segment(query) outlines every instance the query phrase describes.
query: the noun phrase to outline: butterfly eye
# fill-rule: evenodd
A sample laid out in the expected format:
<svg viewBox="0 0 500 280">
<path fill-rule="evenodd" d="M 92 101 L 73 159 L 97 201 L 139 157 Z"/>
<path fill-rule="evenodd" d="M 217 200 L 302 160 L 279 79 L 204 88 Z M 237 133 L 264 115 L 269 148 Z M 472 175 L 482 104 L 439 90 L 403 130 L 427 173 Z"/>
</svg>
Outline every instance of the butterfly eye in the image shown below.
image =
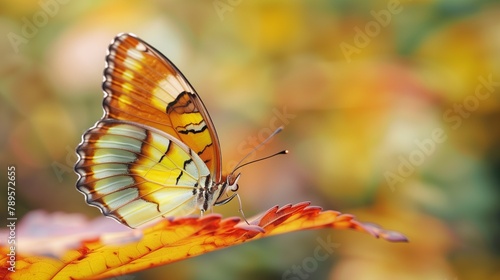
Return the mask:
<svg viewBox="0 0 500 280">
<path fill-rule="evenodd" d="M 227 182 L 226 182 L 228 189 L 234 192 L 238 190 L 239 188 L 238 184 L 237 183 L 241 174 L 242 173 L 240 173 L 235 176 L 233 175 L 235 174 L 229 174 L 227 177 Z"/>
</svg>

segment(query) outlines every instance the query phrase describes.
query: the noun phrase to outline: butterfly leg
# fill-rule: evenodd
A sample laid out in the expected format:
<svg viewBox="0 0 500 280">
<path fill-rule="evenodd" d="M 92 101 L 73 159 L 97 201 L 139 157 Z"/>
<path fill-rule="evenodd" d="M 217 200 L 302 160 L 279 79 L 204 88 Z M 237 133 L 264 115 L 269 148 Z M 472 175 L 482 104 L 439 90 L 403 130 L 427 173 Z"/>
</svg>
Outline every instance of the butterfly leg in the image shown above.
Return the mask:
<svg viewBox="0 0 500 280">
<path fill-rule="evenodd" d="M 242 205 L 240 197 L 238 194 L 239 193 L 235 193 L 236 196 L 238 200 L 239 204 L 239 211 L 241 214 L 244 220 L 247 224 L 248 225 L 250 225 L 245 216 L 245 214 L 244 214 Z"/>
<path fill-rule="evenodd" d="M 238 200 L 239 204 L 239 211 L 241 214 L 245 222 L 249 225 L 249 223 L 246 218 L 243 211 L 242 206 L 241 200 L 239 194 L 237 193 L 235 193 L 230 196 L 229 197 L 215 203 L 214 202 L 214 206 L 218 206 L 223 205 L 227 203 L 233 199 L 235 196 Z"/>
</svg>

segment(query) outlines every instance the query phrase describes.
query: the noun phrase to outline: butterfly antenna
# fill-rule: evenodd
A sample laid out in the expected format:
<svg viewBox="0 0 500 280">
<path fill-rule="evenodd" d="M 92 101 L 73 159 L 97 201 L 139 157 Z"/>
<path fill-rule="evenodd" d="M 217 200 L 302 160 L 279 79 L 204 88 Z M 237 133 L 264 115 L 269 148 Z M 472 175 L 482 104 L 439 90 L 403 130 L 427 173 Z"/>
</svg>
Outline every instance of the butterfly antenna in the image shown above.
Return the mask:
<svg viewBox="0 0 500 280">
<path fill-rule="evenodd" d="M 259 144 L 256 146 L 246 155 L 237 163 L 231 174 L 241 167 L 251 163 L 255 162 L 272 157 L 279 154 L 285 154 L 289 152 L 285 150 L 277 153 L 270 156 L 246 163 L 242 165 L 240 165 L 243 161 L 251 155 L 255 153 L 258 149 L 264 145 L 277 134 L 283 130 L 283 126 L 279 126 L 275 131 Z"/>
<path fill-rule="evenodd" d="M 281 151 L 268 156 L 251 161 L 243 164 L 234 169 L 233 172 L 234 172 L 238 169 L 247 165 L 260 161 L 276 156 L 282 154 L 288 154 L 288 150 L 283 150 Z"/>
</svg>

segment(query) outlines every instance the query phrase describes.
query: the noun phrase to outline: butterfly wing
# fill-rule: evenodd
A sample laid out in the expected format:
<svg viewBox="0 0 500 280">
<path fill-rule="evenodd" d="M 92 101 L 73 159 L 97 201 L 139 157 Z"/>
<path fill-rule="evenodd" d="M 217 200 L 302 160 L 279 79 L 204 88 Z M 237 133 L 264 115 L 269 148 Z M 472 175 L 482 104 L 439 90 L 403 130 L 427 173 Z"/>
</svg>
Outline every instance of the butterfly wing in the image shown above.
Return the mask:
<svg viewBox="0 0 500 280">
<path fill-rule="evenodd" d="M 77 149 L 79 159 L 74 170 L 80 175 L 76 186 L 86 197 L 87 203 L 100 208 L 104 214 L 132 227 L 136 227 L 166 216 L 180 216 L 188 214 L 201 207 L 206 210 L 214 201 L 200 189 L 205 189 L 212 184 L 212 180 L 221 181 L 221 159 L 219 142 L 212 122 L 200 98 L 179 70 L 163 55 L 148 44 L 131 34 L 119 34 L 109 47 L 104 74 L 103 88 L 105 95 L 103 102 L 104 116 L 96 125 L 84 134 L 83 139 Z"/>
<path fill-rule="evenodd" d="M 134 228 L 146 223 L 152 222 L 167 216 L 180 216 L 192 213 L 196 208 L 196 201 L 199 183 L 209 179 L 210 172 L 201 158 L 196 155 L 194 151 L 175 138 L 159 130 L 131 122 L 106 119 L 100 121 L 91 129 L 84 134 L 82 144 L 76 149 L 80 159 L 74 168 L 80 177 L 77 183 L 77 187 L 86 197 L 87 203 L 97 207 L 106 215 Z"/>
<path fill-rule="evenodd" d="M 180 71 L 162 54 L 144 41 L 131 34 L 119 34 L 110 45 L 108 54 L 106 58 L 107 66 L 104 73 L 103 89 L 105 93 L 103 104 L 105 112 L 104 118 L 132 121 L 156 128 L 176 138 L 187 145 L 202 158 L 216 181 L 221 181 L 221 155 L 219 142 L 214 126 L 206 109 L 199 96 Z"/>
</svg>

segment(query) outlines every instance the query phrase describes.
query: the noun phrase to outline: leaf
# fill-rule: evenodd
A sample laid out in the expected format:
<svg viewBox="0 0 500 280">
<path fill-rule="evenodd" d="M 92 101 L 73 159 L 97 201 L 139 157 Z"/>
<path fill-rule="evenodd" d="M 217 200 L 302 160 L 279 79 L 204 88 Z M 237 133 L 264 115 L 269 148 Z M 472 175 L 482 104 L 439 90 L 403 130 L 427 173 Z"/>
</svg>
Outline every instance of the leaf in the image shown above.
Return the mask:
<svg viewBox="0 0 500 280">
<path fill-rule="evenodd" d="M 0 275 L 8 279 L 62 279 L 101 278 L 118 276 L 174 262 L 245 242 L 279 234 L 302 230 L 325 228 L 352 229 L 368 233 L 375 237 L 394 242 L 407 242 L 406 237 L 398 232 L 384 230 L 375 225 L 356 221 L 353 216 L 334 211 L 321 211 L 320 207 L 311 206 L 307 201 L 293 205 L 287 205 L 281 208 L 273 207 L 258 218 L 247 224 L 236 217 L 232 218 L 222 219 L 220 215 L 211 214 L 204 217 L 186 217 L 174 219 L 166 219 L 156 224 L 142 230 L 142 238 L 126 244 L 108 244 L 103 237 L 84 241 L 79 248 L 69 250 L 59 259 L 43 256 L 17 254 L 16 273 L 8 273 L 8 247 L 0 247 L 3 256 Z"/>
<path fill-rule="evenodd" d="M 143 235 L 137 236 L 138 233 L 119 223 L 113 222 L 109 219 L 102 217 L 90 221 L 84 216 L 80 214 L 70 214 L 59 212 L 49 214 L 40 210 L 29 212 L 15 228 L 16 237 L 22 238 L 22 242 L 16 242 L 15 246 L 17 251 L 27 255 L 45 255 L 54 257 L 58 257 L 62 255 L 70 249 L 81 247 L 82 240 L 91 240 L 98 239 L 103 237 L 107 240 L 113 239 L 114 243 L 124 243 L 123 240 L 128 241 L 139 238 Z M 7 240 L 9 232 L 0 233 L 0 240 Z"/>
</svg>

